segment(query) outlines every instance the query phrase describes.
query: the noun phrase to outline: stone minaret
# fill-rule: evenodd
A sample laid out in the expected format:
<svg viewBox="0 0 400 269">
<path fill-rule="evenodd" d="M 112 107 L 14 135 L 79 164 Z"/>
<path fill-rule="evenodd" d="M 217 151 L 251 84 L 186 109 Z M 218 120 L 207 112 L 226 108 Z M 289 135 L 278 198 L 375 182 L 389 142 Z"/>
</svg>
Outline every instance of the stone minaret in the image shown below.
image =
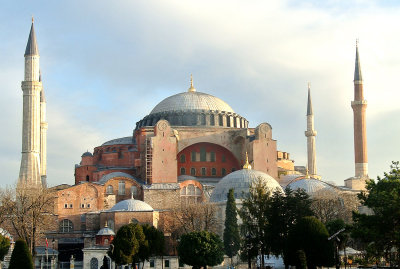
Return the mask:
<svg viewBox="0 0 400 269">
<path fill-rule="evenodd" d="M 315 137 L 317 133 L 314 129 L 314 116 L 312 106 L 311 96 L 310 89 L 310 82 L 308 85 L 308 93 L 307 114 L 307 131 L 305 131 L 305 135 L 307 138 L 307 144 L 308 166 L 308 173 L 313 176 L 317 175 L 316 162 L 316 156 Z"/>
<path fill-rule="evenodd" d="M 364 98 L 363 91 L 363 81 L 362 76 L 359 56 L 358 49 L 358 40 L 356 43 L 356 57 L 355 61 L 354 84 L 354 101 L 350 102 L 352 107 L 354 116 L 354 138 L 355 160 L 355 178 L 364 178 L 368 177 L 367 145 L 366 128 L 366 114 L 367 102 Z"/>
<path fill-rule="evenodd" d="M 39 54 L 32 18 L 32 24 L 25 53 L 25 65 L 24 80 L 21 85 L 23 93 L 23 115 L 22 138 L 22 153 L 20 171 L 18 182 L 18 184 L 26 184 L 33 187 L 42 185 L 40 167 L 40 148 L 41 136 L 40 132 L 41 126 L 41 118 L 40 95 L 42 88 L 42 84 L 39 79 Z"/>
<path fill-rule="evenodd" d="M 47 134 L 48 124 L 46 120 L 46 101 L 43 87 L 40 94 L 40 162 L 40 166 L 41 178 L 43 186 L 47 186 Z M 40 72 L 39 81 L 42 82 L 41 78 L 41 74 Z"/>
</svg>

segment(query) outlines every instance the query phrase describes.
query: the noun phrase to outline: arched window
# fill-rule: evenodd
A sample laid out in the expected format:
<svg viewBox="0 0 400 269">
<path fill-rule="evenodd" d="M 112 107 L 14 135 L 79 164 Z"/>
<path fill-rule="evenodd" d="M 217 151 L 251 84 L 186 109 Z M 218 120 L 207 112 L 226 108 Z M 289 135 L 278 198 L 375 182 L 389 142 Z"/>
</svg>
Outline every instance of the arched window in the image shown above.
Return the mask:
<svg viewBox="0 0 400 269">
<path fill-rule="evenodd" d="M 191 160 L 192 162 L 196 162 L 196 153 L 197 152 L 193 151 L 191 153 Z"/>
<path fill-rule="evenodd" d="M 108 185 L 106 189 L 106 194 L 113 194 L 113 186 L 112 185 Z"/>
<path fill-rule="evenodd" d="M 186 186 L 182 188 L 181 191 L 181 195 L 186 195 L 187 186 L 186 188 Z"/>
<path fill-rule="evenodd" d="M 206 149 L 203 147 L 201 147 L 200 150 L 200 160 L 201 162 L 205 162 L 206 160 Z"/>
<path fill-rule="evenodd" d="M 125 195 L 125 181 L 119 181 L 118 186 L 118 195 Z"/>
<path fill-rule="evenodd" d="M 131 221 L 132 224 L 136 224 L 140 222 L 135 218 L 132 218 Z"/>
<path fill-rule="evenodd" d="M 184 154 L 180 155 L 180 161 L 181 163 L 185 163 L 186 162 L 186 158 Z"/>
<path fill-rule="evenodd" d="M 214 114 L 211 114 L 210 117 L 210 125 L 213 126 L 215 125 L 215 119 Z"/>
<path fill-rule="evenodd" d="M 223 116 L 221 115 L 219 115 L 219 126 L 223 126 Z"/>
<path fill-rule="evenodd" d="M 189 185 L 188 186 L 188 195 L 195 195 L 195 186 L 191 184 Z"/>
<path fill-rule="evenodd" d="M 180 168 L 180 173 L 181 175 L 185 175 L 186 173 L 186 169 L 183 167 Z"/>
<path fill-rule="evenodd" d="M 216 176 L 216 172 L 217 174 L 216 169 L 217 168 L 212 168 L 211 170 L 212 176 Z"/>
<path fill-rule="evenodd" d="M 206 169 L 207 168 L 203 167 L 202 166 L 201 171 L 202 176 L 206 176 Z"/>
<path fill-rule="evenodd" d="M 93 257 L 90 261 L 90 269 L 98 269 L 98 259 Z"/>
<path fill-rule="evenodd" d="M 71 221 L 68 219 L 63 219 L 60 223 L 59 229 L 61 233 L 72 232 L 73 230 L 73 225 L 72 221 Z"/>
<path fill-rule="evenodd" d="M 226 174 L 226 169 L 224 168 L 222 168 L 221 173 L 222 176 L 225 176 Z"/>
<path fill-rule="evenodd" d="M 189 184 L 181 189 L 180 193 L 181 203 L 182 205 L 189 204 L 197 203 L 201 203 L 203 199 L 202 198 L 202 190 L 196 186 L 192 184 Z"/>
<path fill-rule="evenodd" d="M 131 195 L 134 197 L 138 196 L 137 195 L 137 187 L 136 186 L 132 186 L 131 189 Z"/>
<path fill-rule="evenodd" d="M 210 160 L 211 162 L 215 162 L 216 157 L 215 152 L 210 152 Z"/>
<path fill-rule="evenodd" d="M 206 115 L 205 114 L 201 114 L 201 125 L 206 125 Z"/>
<path fill-rule="evenodd" d="M 192 176 L 196 176 L 196 169 L 192 167 L 190 171 L 191 175 Z"/>
<path fill-rule="evenodd" d="M 104 244 L 107 245 L 109 244 L 109 241 L 106 237 L 104 240 Z"/>
<path fill-rule="evenodd" d="M 86 175 L 86 181 L 89 181 L 89 175 Z"/>
</svg>

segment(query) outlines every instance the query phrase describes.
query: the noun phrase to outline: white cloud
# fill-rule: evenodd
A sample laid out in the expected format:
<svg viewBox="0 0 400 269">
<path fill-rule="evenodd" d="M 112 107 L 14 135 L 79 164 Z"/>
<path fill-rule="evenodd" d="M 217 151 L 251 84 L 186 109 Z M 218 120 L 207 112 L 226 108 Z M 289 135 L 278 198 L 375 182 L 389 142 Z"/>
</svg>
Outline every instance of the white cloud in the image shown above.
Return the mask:
<svg viewBox="0 0 400 269">
<path fill-rule="evenodd" d="M 360 53 L 365 86 L 365 96 L 369 103 L 367 117 L 370 170 L 373 177 L 387 169 L 387 158 L 398 159 L 393 149 L 400 146 L 392 132 L 398 130 L 393 121 L 398 113 L 397 104 L 400 94 L 396 88 L 400 59 L 397 49 L 400 37 L 394 34 L 399 12 L 399 6 L 381 6 L 379 1 L 356 1 L 351 4 L 347 1 L 308 1 L 301 4 L 297 1 L 174 1 L 121 1 L 111 3 L 107 1 L 72 1 L 60 8 L 56 3 L 38 10 L 37 31 L 49 109 L 49 166 L 50 182 L 72 181 L 74 163 L 78 162 L 82 150 L 92 149 L 106 140 L 131 134 L 136 122 L 146 115 L 159 101 L 168 96 L 186 90 L 190 73 L 194 74 L 196 88 L 219 97 L 228 103 L 254 126 L 265 121 L 272 123 L 274 138 L 278 140 L 278 147 L 291 153 L 298 166 L 306 163 L 305 136 L 306 83 L 311 80 L 317 135 L 318 166 L 320 174 L 341 184 L 343 179 L 353 175 L 352 114 L 350 102 L 353 97 L 353 75 L 356 37 L 360 39 Z M 16 31 L 7 39 L 0 30 L 0 37 L 7 42 L 0 45 L 0 50 L 9 52 L 7 62 L 0 63 L 6 96 L 13 91 L 12 102 L 1 100 L 0 106 L 5 111 L 15 111 L 15 115 L 0 119 L 1 125 L 11 132 L 0 136 L 8 151 L 0 157 L 5 160 L 12 155 L 14 167 L 10 164 L 2 169 L 11 178 L 18 170 L 20 140 L 16 123 L 20 124 L 21 106 L 19 83 L 22 78 L 23 52 L 28 32 L 12 24 Z M 27 21 L 29 7 L 14 19 Z M 0 25 L 11 18 L 3 16 Z"/>
</svg>

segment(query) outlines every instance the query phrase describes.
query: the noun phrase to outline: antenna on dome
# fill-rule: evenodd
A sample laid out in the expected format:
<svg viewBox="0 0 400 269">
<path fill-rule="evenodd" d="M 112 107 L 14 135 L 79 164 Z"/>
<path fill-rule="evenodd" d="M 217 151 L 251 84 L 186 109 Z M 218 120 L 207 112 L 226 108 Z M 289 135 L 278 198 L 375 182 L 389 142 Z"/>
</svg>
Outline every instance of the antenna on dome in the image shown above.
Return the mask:
<svg viewBox="0 0 400 269">
<path fill-rule="evenodd" d="M 190 89 L 189 87 L 188 92 L 196 92 L 196 90 L 193 85 L 193 77 L 191 73 L 190 78 Z"/>
</svg>

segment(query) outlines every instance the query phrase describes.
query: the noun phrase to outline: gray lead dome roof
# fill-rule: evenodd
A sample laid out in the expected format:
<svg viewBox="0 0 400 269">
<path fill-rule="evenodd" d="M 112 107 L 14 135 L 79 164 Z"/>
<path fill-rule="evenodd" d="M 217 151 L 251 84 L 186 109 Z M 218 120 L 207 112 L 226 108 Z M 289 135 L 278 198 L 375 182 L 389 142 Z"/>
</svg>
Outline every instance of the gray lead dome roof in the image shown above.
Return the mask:
<svg viewBox="0 0 400 269">
<path fill-rule="evenodd" d="M 222 111 L 234 113 L 234 110 L 226 103 L 222 100 L 214 96 L 204 93 L 195 91 L 197 92 L 185 92 L 181 93 L 168 97 L 155 106 L 153 110 L 149 114 L 153 114 L 162 112 L 177 111 L 200 110 L 211 111 Z"/>
<path fill-rule="evenodd" d="M 255 170 L 247 169 L 243 169 L 231 173 L 224 177 L 216 186 L 211 195 L 210 200 L 212 202 L 221 202 L 227 200 L 227 196 L 229 189 L 233 188 L 235 193 L 235 199 L 243 199 L 249 193 L 249 189 L 252 182 L 260 178 L 265 184 L 268 189 L 272 192 L 276 190 L 283 192 L 283 189 L 275 179 L 269 175 L 263 172 Z"/>
<path fill-rule="evenodd" d="M 142 201 L 134 199 L 128 199 L 119 202 L 112 207 L 109 211 L 114 212 L 118 211 L 133 212 L 143 212 L 154 211 L 154 209 L 148 204 Z"/>
<path fill-rule="evenodd" d="M 320 191 L 325 191 L 334 192 L 334 188 L 329 185 L 326 183 L 320 180 L 311 178 L 309 179 L 305 178 L 292 182 L 286 186 L 293 190 L 302 189 L 308 194 L 311 196 L 315 194 Z"/>
</svg>

